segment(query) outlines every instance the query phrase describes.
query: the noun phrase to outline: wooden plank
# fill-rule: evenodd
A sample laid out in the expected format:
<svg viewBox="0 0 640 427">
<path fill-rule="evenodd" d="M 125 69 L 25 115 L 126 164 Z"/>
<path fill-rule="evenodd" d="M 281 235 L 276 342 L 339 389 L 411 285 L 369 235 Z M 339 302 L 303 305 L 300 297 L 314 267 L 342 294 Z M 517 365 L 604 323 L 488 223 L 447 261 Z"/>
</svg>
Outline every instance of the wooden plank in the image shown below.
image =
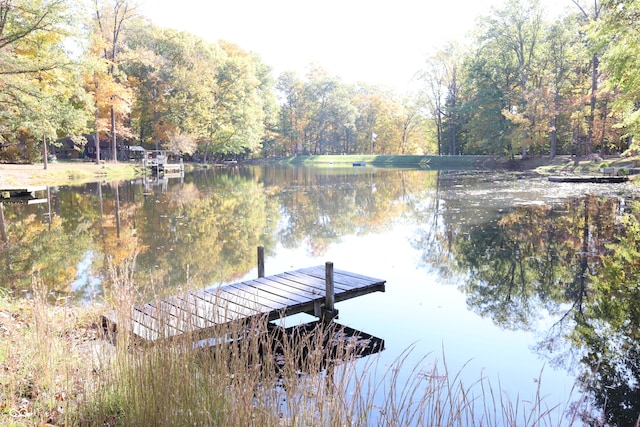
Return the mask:
<svg viewBox="0 0 640 427">
<path fill-rule="evenodd" d="M 324 296 L 325 288 L 324 280 L 322 281 L 313 280 L 311 281 L 306 278 L 302 278 L 298 276 L 291 274 L 293 272 L 286 272 L 270 277 L 276 281 L 286 283 L 297 288 L 306 290 L 314 294 Z"/>
<path fill-rule="evenodd" d="M 217 290 L 215 291 L 206 291 L 202 294 L 204 299 L 222 308 L 225 314 L 225 318 L 229 321 L 238 320 L 244 317 L 252 316 L 256 314 L 256 309 L 254 305 L 253 309 L 240 304 L 245 304 L 247 302 L 228 293 Z"/>
<path fill-rule="evenodd" d="M 132 309 L 132 317 L 131 321 L 134 335 L 147 340 L 154 340 L 159 339 L 160 335 L 158 331 L 153 329 L 148 326 L 151 322 L 147 320 L 148 316 L 147 316 L 136 308 Z"/>
<path fill-rule="evenodd" d="M 171 306 L 176 313 L 172 312 L 181 322 L 184 322 L 184 327 L 181 329 L 191 331 L 195 329 L 203 329 L 209 327 L 207 320 L 196 312 L 196 306 L 192 305 L 188 302 L 177 297 L 173 297 L 163 302 Z"/>
<path fill-rule="evenodd" d="M 232 286 L 227 285 L 218 289 L 215 293 L 216 294 L 210 293 L 216 301 L 223 302 L 240 314 L 245 315 L 253 315 L 257 313 L 271 310 L 272 306 L 262 301 L 257 301 L 254 295 L 250 295 L 248 296 L 239 289 L 237 289 Z"/>
<path fill-rule="evenodd" d="M 357 278 L 367 282 L 383 282 L 384 280 L 352 272 L 336 268 L 334 271 L 335 274 L 339 274 L 343 276 L 347 276 Z M 303 268 L 296 271 L 312 274 L 317 276 L 319 273 L 324 278 L 324 266 L 313 266 L 311 267 Z"/>
<path fill-rule="evenodd" d="M 6 186 L 8 187 L 4 187 L 0 188 L 0 192 L 23 193 L 31 193 L 39 191 L 46 191 L 47 187 L 45 186 Z"/>
<path fill-rule="evenodd" d="M 155 340 L 159 338 L 158 332 L 153 328 L 154 320 L 149 318 L 145 313 L 143 313 L 138 309 L 134 307 L 132 310 L 130 318 L 132 331 L 133 335 L 148 340 Z M 109 331 L 113 325 L 117 325 L 117 313 L 114 311 L 109 313 L 104 314 L 103 317 L 108 323 L 106 326 Z"/>
<path fill-rule="evenodd" d="M 271 286 L 283 292 L 289 292 L 291 296 L 300 302 L 311 300 L 321 297 L 322 295 L 318 289 L 292 282 L 277 276 L 270 276 L 269 281 L 264 281 L 264 279 L 256 279 L 255 281 Z"/>
<path fill-rule="evenodd" d="M 181 334 L 182 330 L 178 329 L 176 319 L 168 313 L 164 313 L 151 303 L 148 303 L 141 306 L 137 307 L 139 311 L 147 315 L 152 319 L 153 323 L 150 323 L 146 326 L 156 331 L 162 336 L 172 336 Z"/>
<path fill-rule="evenodd" d="M 298 290 L 298 292 L 304 292 L 304 294 L 308 296 L 310 300 L 314 300 L 323 298 L 325 293 L 325 286 L 319 284 L 314 286 L 306 284 L 291 280 L 283 274 L 275 276 L 271 276 L 271 279 L 276 283 L 281 283 L 285 285 Z"/>
<path fill-rule="evenodd" d="M 223 324 L 227 322 L 227 318 L 220 313 L 220 308 L 211 302 L 206 300 L 191 293 L 186 293 L 188 294 L 178 295 L 176 298 L 180 299 L 191 306 L 194 315 L 204 320 L 205 327 L 210 327 L 219 324 Z"/>
<path fill-rule="evenodd" d="M 219 315 L 223 320 L 220 324 L 225 324 L 231 322 L 241 320 L 247 317 L 250 317 L 256 314 L 255 308 L 249 308 L 242 305 L 239 305 L 234 302 L 224 298 L 223 295 L 227 298 L 231 298 L 234 296 L 226 293 L 216 291 L 215 293 L 209 291 L 204 293 L 203 297 L 204 297 L 206 301 L 217 306 Z M 239 298 L 235 298 L 236 302 Z"/>
<path fill-rule="evenodd" d="M 630 178 L 627 176 L 588 176 L 571 175 L 567 176 L 552 176 L 547 179 L 551 182 L 578 183 L 618 183 L 627 182 Z"/>
<path fill-rule="evenodd" d="M 228 285 L 229 292 L 246 299 L 249 303 L 254 302 L 269 307 L 270 310 L 277 310 L 285 308 L 288 304 L 289 300 L 277 296 L 256 286 L 252 286 L 244 282 Z"/>
<path fill-rule="evenodd" d="M 307 274 L 299 271 L 293 271 L 284 273 L 285 277 L 298 282 L 301 283 L 316 287 L 319 287 L 323 289 L 322 294 L 324 295 L 325 290 L 325 286 L 324 273 L 321 278 L 316 276 Z M 336 291 L 346 291 L 352 288 L 343 284 L 339 284 L 335 286 Z"/>
<path fill-rule="evenodd" d="M 373 282 L 382 282 L 382 280 L 349 273 L 339 270 L 334 270 L 334 282 L 338 282 L 346 287 L 351 288 L 367 285 Z M 299 270 L 299 271 L 317 278 L 324 279 L 325 272 L 324 271 L 324 267 L 311 267 Z"/>
<path fill-rule="evenodd" d="M 249 285 L 260 293 L 267 292 L 269 298 L 276 298 L 286 304 L 307 302 L 309 298 L 301 297 L 288 290 L 284 290 L 278 282 L 267 279 L 262 281 L 254 280 L 243 282 L 243 284 Z"/>
</svg>

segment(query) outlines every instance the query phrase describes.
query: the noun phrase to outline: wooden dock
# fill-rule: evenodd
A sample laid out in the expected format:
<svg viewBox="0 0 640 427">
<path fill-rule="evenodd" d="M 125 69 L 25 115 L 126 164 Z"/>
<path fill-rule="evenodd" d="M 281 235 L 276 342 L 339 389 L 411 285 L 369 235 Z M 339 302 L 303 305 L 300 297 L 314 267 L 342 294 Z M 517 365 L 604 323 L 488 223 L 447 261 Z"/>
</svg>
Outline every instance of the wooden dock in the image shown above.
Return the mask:
<svg viewBox="0 0 640 427">
<path fill-rule="evenodd" d="M 181 158 L 180 163 L 159 163 L 151 166 L 152 172 L 157 175 L 166 174 L 184 174 L 184 165 Z"/>
<path fill-rule="evenodd" d="M 568 175 L 564 176 L 552 176 L 547 179 L 551 182 L 574 183 L 620 183 L 629 181 L 629 176 L 622 176 L 604 175 L 600 176 L 584 175 Z"/>
<path fill-rule="evenodd" d="M 18 186 L 14 187 L 4 187 L 0 188 L 0 202 L 4 199 L 21 198 L 36 198 L 35 193 L 41 191 L 46 191 L 48 187 L 44 186 Z"/>
<path fill-rule="evenodd" d="M 386 281 L 342 270 L 334 270 L 332 262 L 322 266 L 311 267 L 264 277 L 264 263 L 261 264 L 259 247 L 258 278 L 225 285 L 215 288 L 192 291 L 166 299 L 134 307 L 131 314 L 130 327 L 134 337 L 144 340 L 153 341 L 165 338 L 172 338 L 184 335 L 203 337 L 218 327 L 236 322 L 241 322 L 262 316 L 272 320 L 300 313 L 308 313 L 322 318 L 326 316 L 333 319 L 337 314 L 334 303 L 379 291 L 384 293 Z M 113 312 L 103 316 L 103 326 L 110 331 L 115 331 L 118 324 L 117 313 Z"/>
<path fill-rule="evenodd" d="M 184 163 L 182 158 L 180 158 L 178 163 L 168 163 L 168 155 L 166 151 L 162 150 L 160 151 L 149 151 L 148 154 L 155 156 L 150 158 L 145 156 L 142 162 L 143 167 L 151 170 L 153 174 L 159 175 L 166 174 L 184 174 Z"/>
</svg>

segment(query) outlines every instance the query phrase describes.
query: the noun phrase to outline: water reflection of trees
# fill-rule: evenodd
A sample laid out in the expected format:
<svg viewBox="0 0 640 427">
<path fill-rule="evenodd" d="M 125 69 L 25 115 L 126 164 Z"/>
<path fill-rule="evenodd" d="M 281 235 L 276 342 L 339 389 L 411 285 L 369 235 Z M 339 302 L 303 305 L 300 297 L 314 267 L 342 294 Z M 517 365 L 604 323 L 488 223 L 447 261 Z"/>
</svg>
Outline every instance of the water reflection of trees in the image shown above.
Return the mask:
<svg viewBox="0 0 640 427">
<path fill-rule="evenodd" d="M 421 227 L 414 244 L 423 249 L 425 263 L 438 262 L 443 273 L 454 272 L 465 278 L 461 286 L 472 309 L 503 327 L 511 329 L 531 329 L 540 317 L 550 315 L 557 320 L 537 346 L 539 352 L 569 369 L 578 368 L 581 385 L 592 403 L 602 412 L 608 425 L 635 425 L 640 413 L 640 284 L 640 223 L 631 215 L 621 222 L 625 209 L 624 199 L 589 196 L 551 205 L 535 204 L 506 208 L 493 206 L 489 203 L 475 203 L 473 192 L 461 197 L 453 192 L 443 191 L 425 197 L 430 203 L 415 206 L 414 217 L 429 225 Z M 580 409 L 584 422 L 595 423 L 592 410 Z M 434 247 L 446 248 L 447 256 L 435 254 Z"/>
<path fill-rule="evenodd" d="M 84 247 L 91 243 L 91 234 L 86 223 L 77 222 L 69 225 L 59 216 L 49 215 L 49 203 L 37 205 L 8 204 L 2 207 L 5 233 L 3 242 L 0 246 L 0 276 L 2 280 L 1 287 L 14 290 L 18 294 L 31 289 L 32 281 L 36 279 L 56 293 L 68 294 L 70 290 L 68 286 L 75 276 L 75 269 L 70 266 L 81 261 Z M 50 197 L 55 199 L 58 195 L 53 193 Z"/>
<path fill-rule="evenodd" d="M 0 246 L 0 267 L 1 287 L 15 289 L 18 294 L 31 288 L 32 275 L 38 276 L 49 289 L 72 295 L 73 284 L 80 275 L 103 278 L 108 265 L 119 265 L 126 259 L 136 258 L 135 281 L 140 287 L 140 299 L 172 292 L 177 288 L 209 286 L 239 277 L 255 266 L 255 248 L 259 245 L 273 247 L 273 226 L 278 220 L 277 206 L 265 196 L 262 185 L 228 173 L 223 178 L 215 177 L 215 183 L 208 182 L 209 177 L 203 176 L 201 181 L 166 183 L 161 191 L 130 182 L 94 183 L 61 191 L 51 197 L 55 207 L 50 221 L 45 221 L 46 207 L 26 205 L 3 210 L 6 237 Z M 84 281 L 91 282 L 91 277 L 83 277 Z"/>
<path fill-rule="evenodd" d="M 135 256 L 137 264 L 135 279 L 138 287 L 148 287 L 154 295 L 173 292 L 175 288 L 208 286 L 240 277 L 255 266 L 255 246 L 264 245 L 268 253 L 276 247 L 276 238 L 286 247 L 305 245 L 311 253 L 318 254 L 345 235 L 381 231 L 403 212 L 417 190 L 431 185 L 435 175 L 422 172 L 362 170 L 342 169 L 258 168 L 214 169 L 203 170 L 183 180 L 166 180 L 160 185 L 151 181 L 94 183 L 53 192 L 46 206 L 14 206 L 3 210 L 2 275 L 2 287 L 24 290 L 31 288 L 31 274 L 39 274 L 50 289 L 70 294 L 79 280 L 88 283 L 104 277 L 109 265 L 117 265 Z M 142 289 L 140 298 L 148 298 L 150 294 Z"/>
<path fill-rule="evenodd" d="M 316 256 L 324 253 L 329 245 L 338 241 L 345 235 L 357 235 L 383 231 L 391 226 L 393 219 L 398 217 L 404 212 L 412 193 L 422 188 L 431 186 L 435 175 L 424 171 L 377 171 L 371 170 L 354 174 L 351 170 L 327 169 L 324 173 L 301 168 L 273 170 L 281 176 L 266 177 L 267 182 L 271 180 L 276 183 L 288 182 L 287 188 L 277 193 L 278 203 L 283 216 L 286 220 L 282 222 L 278 237 L 284 247 L 295 248 L 306 245 L 308 252 Z"/>
<path fill-rule="evenodd" d="M 583 349 L 580 359 L 584 367 L 583 381 L 593 401 L 598 407 L 605 408 L 605 422 L 611 425 L 637 425 L 640 418 L 640 236 L 640 206 L 636 204 L 632 212 L 621 217 L 623 226 L 617 234 L 615 241 L 608 245 L 609 252 L 603 259 L 603 264 L 599 274 L 592 280 L 590 297 L 581 316 L 576 316 L 576 326 L 569 336 Z"/>
</svg>

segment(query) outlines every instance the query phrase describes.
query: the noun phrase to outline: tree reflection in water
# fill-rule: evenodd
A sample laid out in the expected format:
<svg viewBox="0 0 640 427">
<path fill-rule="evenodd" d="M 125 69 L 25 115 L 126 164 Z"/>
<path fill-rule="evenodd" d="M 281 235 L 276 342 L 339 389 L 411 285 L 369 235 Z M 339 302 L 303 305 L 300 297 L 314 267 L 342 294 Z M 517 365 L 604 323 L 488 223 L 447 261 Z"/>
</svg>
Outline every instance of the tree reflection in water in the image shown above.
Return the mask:
<svg viewBox="0 0 640 427">
<path fill-rule="evenodd" d="M 462 286 L 469 307 L 482 316 L 488 317 L 503 328 L 528 330 L 544 316 L 556 319 L 545 337 L 535 346 L 538 352 L 564 368 L 578 370 L 581 389 L 586 392 L 587 400 L 573 406 L 586 424 L 637 425 L 640 413 L 640 238 L 639 204 L 630 213 L 623 198 L 586 196 L 561 203 L 525 205 L 491 211 L 490 206 L 469 199 L 445 196 L 434 200 L 428 223 L 441 225 L 424 230 L 414 244 L 423 249 L 425 263 L 437 263 L 446 275 L 464 274 L 467 278 Z M 437 251 L 437 247 L 450 250 L 446 257 Z M 474 213 L 468 213 L 469 206 L 476 206 Z"/>
</svg>

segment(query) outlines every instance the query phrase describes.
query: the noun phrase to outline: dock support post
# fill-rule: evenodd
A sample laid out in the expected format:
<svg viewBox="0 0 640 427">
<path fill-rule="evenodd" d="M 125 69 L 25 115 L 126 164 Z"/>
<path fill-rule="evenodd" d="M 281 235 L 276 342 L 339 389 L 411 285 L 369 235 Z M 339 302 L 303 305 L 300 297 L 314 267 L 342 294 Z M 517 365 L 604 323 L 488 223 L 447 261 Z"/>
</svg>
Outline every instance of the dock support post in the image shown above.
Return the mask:
<svg viewBox="0 0 640 427">
<path fill-rule="evenodd" d="M 258 246 L 257 248 L 258 272 L 258 277 L 261 278 L 265 277 L 264 255 L 264 247 L 262 246 Z"/>
<path fill-rule="evenodd" d="M 334 279 L 334 268 L 332 262 L 326 262 L 325 267 L 325 304 L 324 309 L 322 315 L 324 321 L 330 321 L 337 317 L 338 313 L 334 306 L 335 304 Z"/>
</svg>

